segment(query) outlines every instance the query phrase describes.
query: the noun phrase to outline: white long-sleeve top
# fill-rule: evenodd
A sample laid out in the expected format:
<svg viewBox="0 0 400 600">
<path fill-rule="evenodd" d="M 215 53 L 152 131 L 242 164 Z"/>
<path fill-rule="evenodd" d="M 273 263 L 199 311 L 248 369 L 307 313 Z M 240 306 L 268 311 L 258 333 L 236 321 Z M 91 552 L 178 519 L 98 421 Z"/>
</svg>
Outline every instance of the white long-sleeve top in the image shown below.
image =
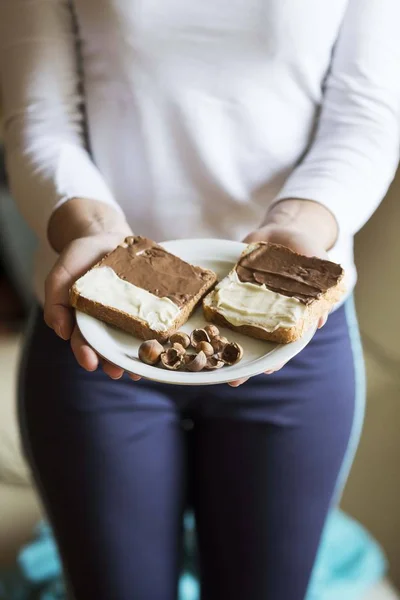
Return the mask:
<svg viewBox="0 0 400 600">
<path fill-rule="evenodd" d="M 331 257 L 344 265 L 352 283 L 355 279 L 351 238 L 375 210 L 391 182 L 398 162 L 400 130 L 400 0 L 283 0 L 72 0 L 0 0 L 1 83 L 4 107 L 4 132 L 11 189 L 19 208 L 41 241 L 36 278 L 38 295 L 43 296 L 43 281 L 55 257 L 49 248 L 46 235 L 48 220 L 55 208 L 72 197 L 87 197 L 121 207 L 134 231 L 159 241 L 187 237 L 241 238 L 261 223 L 268 208 L 282 197 L 311 198 L 329 208 L 336 218 L 341 232 Z"/>
</svg>

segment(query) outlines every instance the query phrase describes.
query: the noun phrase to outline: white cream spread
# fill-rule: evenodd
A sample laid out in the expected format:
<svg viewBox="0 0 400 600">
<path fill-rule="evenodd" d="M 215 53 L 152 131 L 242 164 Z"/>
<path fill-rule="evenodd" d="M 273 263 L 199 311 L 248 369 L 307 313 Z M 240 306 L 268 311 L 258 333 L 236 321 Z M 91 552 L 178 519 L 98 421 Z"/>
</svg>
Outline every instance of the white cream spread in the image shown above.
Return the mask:
<svg viewBox="0 0 400 600">
<path fill-rule="evenodd" d="M 297 299 L 292 297 L 288 297 L 270 290 L 264 285 L 259 285 L 240 281 L 235 271 L 220 282 L 216 288 L 213 300 L 214 304 L 227 321 L 236 326 L 245 325 L 252 325 L 262 328 L 268 332 L 272 332 L 279 328 L 290 328 L 295 326 L 306 310 L 306 306 Z"/>
<path fill-rule="evenodd" d="M 124 312 L 147 323 L 151 329 L 162 332 L 167 330 L 173 323 L 180 311 L 179 307 L 167 297 L 161 298 L 122 279 L 109 267 L 98 267 L 89 271 L 76 282 L 77 291 L 85 298 Z"/>
</svg>

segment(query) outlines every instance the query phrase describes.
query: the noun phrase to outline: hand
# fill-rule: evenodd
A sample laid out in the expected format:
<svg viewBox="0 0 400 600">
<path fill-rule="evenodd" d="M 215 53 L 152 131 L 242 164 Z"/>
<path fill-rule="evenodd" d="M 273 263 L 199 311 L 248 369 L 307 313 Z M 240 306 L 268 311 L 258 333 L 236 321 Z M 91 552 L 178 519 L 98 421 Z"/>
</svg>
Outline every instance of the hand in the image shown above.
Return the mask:
<svg viewBox="0 0 400 600">
<path fill-rule="evenodd" d="M 50 223 L 49 239 L 60 243 L 60 239 L 69 231 L 71 236 L 76 235 L 73 239 L 67 239 L 56 263 L 46 279 L 45 286 L 45 297 L 44 316 L 46 324 L 53 329 L 58 336 L 65 340 L 70 340 L 72 350 L 79 365 L 90 372 L 96 370 L 101 362 L 104 372 L 114 379 L 118 379 L 124 374 L 122 369 L 100 358 L 86 342 L 82 336 L 75 322 L 74 314 L 69 303 L 69 290 L 74 282 L 107 253 L 114 249 L 125 237 L 133 234 L 124 219 L 118 216 L 112 227 L 109 220 L 102 221 L 94 219 L 87 225 L 78 226 L 76 216 L 71 214 L 79 206 L 79 215 L 83 215 L 79 201 L 70 200 L 71 206 L 63 205 L 55 215 L 54 221 Z M 64 225 L 58 236 L 56 226 Z M 138 376 L 132 375 L 132 379 L 136 380 Z"/>
<path fill-rule="evenodd" d="M 285 246 L 301 254 L 309 256 L 316 256 L 322 258 L 328 258 L 326 250 L 333 245 L 337 236 L 337 228 L 335 220 L 329 211 L 319 204 L 303 200 L 287 200 L 278 204 L 267 217 L 266 224 L 259 229 L 249 234 L 245 239 L 244 243 L 252 243 L 260 241 L 275 243 Z M 327 322 L 328 312 L 319 319 L 318 328 L 322 327 Z M 247 379 L 232 381 L 229 385 L 236 387 L 244 383 Z M 281 369 L 286 363 L 277 365 L 277 366 L 265 374 L 271 374 Z"/>
</svg>

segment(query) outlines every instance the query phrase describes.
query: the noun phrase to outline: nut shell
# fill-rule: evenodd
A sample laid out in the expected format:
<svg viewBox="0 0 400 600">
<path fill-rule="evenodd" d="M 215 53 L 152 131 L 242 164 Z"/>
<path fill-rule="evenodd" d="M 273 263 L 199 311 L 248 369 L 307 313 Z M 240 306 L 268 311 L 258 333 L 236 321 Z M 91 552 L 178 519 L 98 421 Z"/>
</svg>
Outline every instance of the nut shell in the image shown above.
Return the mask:
<svg viewBox="0 0 400 600">
<path fill-rule="evenodd" d="M 228 339 L 226 337 L 218 335 L 211 340 L 211 343 L 214 349 L 214 352 L 218 353 L 223 351 L 225 345 L 229 343 Z"/>
<path fill-rule="evenodd" d="M 167 369 L 172 370 L 178 370 L 182 366 L 183 362 L 183 355 L 174 347 L 169 348 L 161 354 L 161 362 L 163 366 Z"/>
<path fill-rule="evenodd" d="M 205 329 L 196 329 L 191 332 L 190 340 L 191 344 L 194 349 L 197 349 L 199 344 L 202 342 L 210 342 L 210 339 Z"/>
<path fill-rule="evenodd" d="M 194 372 L 198 372 L 204 369 L 207 363 L 207 358 L 203 351 L 201 351 L 197 354 L 193 355 L 187 355 L 185 362 L 187 370 Z"/>
<path fill-rule="evenodd" d="M 207 362 L 205 368 L 207 370 L 215 370 L 223 367 L 226 364 L 217 356 L 215 355 L 207 358 Z"/>
<path fill-rule="evenodd" d="M 223 362 L 228 365 L 233 365 L 239 362 L 243 355 L 243 349 L 240 345 L 235 342 L 228 342 L 224 347 L 221 353 L 220 352 L 220 357 Z"/>
<path fill-rule="evenodd" d="M 199 343 L 197 347 L 197 351 L 202 351 L 208 357 L 213 355 L 214 353 L 214 349 L 210 342 L 203 341 Z"/>
<path fill-rule="evenodd" d="M 159 362 L 161 355 L 164 351 L 164 347 L 156 340 L 147 340 L 140 345 L 138 352 L 138 356 L 140 360 L 146 364 L 151 365 L 155 365 Z"/>
<path fill-rule="evenodd" d="M 183 332 L 177 332 L 171 336 L 169 342 L 173 345 L 176 343 L 180 344 L 185 349 L 189 347 L 191 342 L 190 340 L 190 336 L 187 334 Z"/>
<path fill-rule="evenodd" d="M 174 342 L 172 348 L 174 348 L 182 356 L 186 354 L 186 350 L 180 343 Z"/>
<path fill-rule="evenodd" d="M 215 337 L 221 335 L 217 326 L 213 324 L 209 324 L 205 326 L 204 329 L 208 335 L 211 340 Z"/>
</svg>

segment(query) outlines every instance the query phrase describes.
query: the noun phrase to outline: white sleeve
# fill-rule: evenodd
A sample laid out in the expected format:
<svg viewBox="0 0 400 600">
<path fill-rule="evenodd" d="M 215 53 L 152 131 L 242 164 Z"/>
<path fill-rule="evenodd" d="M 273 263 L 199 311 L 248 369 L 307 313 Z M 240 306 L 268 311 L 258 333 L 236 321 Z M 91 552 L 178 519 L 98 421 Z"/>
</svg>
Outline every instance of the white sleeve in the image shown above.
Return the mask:
<svg viewBox="0 0 400 600">
<path fill-rule="evenodd" d="M 334 50 L 331 67 L 325 83 L 323 103 L 315 136 L 306 155 L 288 179 L 275 201 L 287 198 L 300 198 L 314 200 L 326 206 L 335 216 L 342 234 L 353 234 L 363 226 L 382 200 L 394 176 L 399 158 L 400 136 L 400 0 L 349 0 L 348 6 Z"/>
<path fill-rule="evenodd" d="M 41 240 L 46 238 L 48 221 L 54 209 L 65 201 L 74 197 L 82 197 L 117 205 L 104 180 L 92 161 L 85 147 L 82 101 L 79 91 L 76 45 L 73 20 L 68 0 L 0 0 L 0 79 L 2 91 L 4 118 L 4 138 L 8 175 L 12 194 L 22 214 Z"/>
</svg>

